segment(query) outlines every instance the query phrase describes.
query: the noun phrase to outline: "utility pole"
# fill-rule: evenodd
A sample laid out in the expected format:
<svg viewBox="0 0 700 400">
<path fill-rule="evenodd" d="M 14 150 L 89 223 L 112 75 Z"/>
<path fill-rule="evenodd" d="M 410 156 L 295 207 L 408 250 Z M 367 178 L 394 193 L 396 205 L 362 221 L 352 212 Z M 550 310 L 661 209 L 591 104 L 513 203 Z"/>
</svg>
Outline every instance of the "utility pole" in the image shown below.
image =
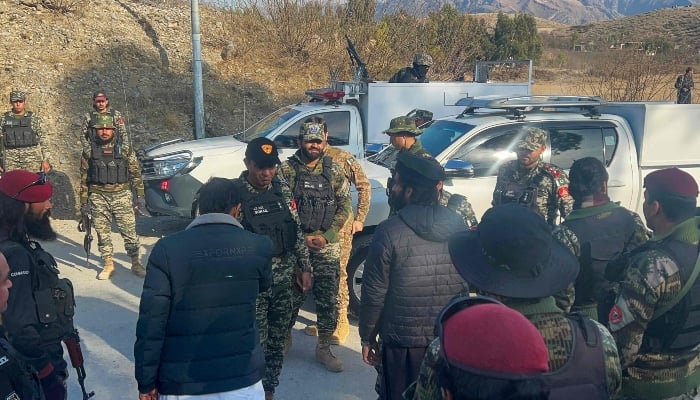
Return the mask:
<svg viewBox="0 0 700 400">
<path fill-rule="evenodd" d="M 202 77 L 201 54 L 201 37 L 199 19 L 199 15 L 198 0 L 191 0 L 191 14 L 192 36 L 193 68 L 194 109 L 195 131 L 195 139 L 200 139 L 204 138 L 204 116 L 203 93 Z"/>
</svg>

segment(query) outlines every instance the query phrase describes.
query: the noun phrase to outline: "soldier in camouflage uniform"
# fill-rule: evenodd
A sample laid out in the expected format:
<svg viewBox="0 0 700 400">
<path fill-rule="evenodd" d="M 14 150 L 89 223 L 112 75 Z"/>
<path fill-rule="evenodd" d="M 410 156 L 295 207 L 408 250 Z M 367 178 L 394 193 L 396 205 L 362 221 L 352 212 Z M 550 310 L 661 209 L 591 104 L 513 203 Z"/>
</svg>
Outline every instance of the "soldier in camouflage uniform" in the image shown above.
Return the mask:
<svg viewBox="0 0 700 400">
<path fill-rule="evenodd" d="M 585 391 L 595 387 L 599 392 L 580 398 L 604 398 L 599 394 L 604 391 L 612 399 L 619 392 L 622 379 L 619 357 L 614 339 L 604 326 L 583 316 L 577 317 L 569 316 L 556 306 L 553 295 L 568 287 L 575 279 L 579 270 L 577 259 L 562 245 L 552 238 L 550 228 L 537 213 L 515 204 L 508 204 L 491 208 L 485 213 L 476 231 L 456 234 L 450 239 L 449 250 L 455 266 L 462 276 L 477 293 L 493 297 L 526 316 L 537 328 L 544 338 L 549 354 L 550 385 L 552 389 L 567 389 L 562 383 L 568 379 Z M 442 399 L 435 368 L 441 346 L 437 339 L 431 343 L 422 364 L 418 380 L 404 393 L 404 398 L 418 400 Z M 595 352 L 591 362 L 582 364 L 578 354 Z M 601 382 L 598 376 L 605 376 L 605 381 Z M 577 350 L 573 346 L 586 346 Z"/>
<path fill-rule="evenodd" d="M 625 376 L 623 382 L 623 395 L 629 399 L 697 399 L 700 386 L 700 281 L 696 278 L 700 269 L 699 251 L 700 239 L 700 217 L 694 217 L 698 193 L 698 184 L 691 175 L 676 168 L 670 168 L 649 173 L 644 180 L 645 188 L 643 210 L 647 225 L 655 234 L 648 242 L 638 247 L 625 257 L 619 294 L 608 316 L 610 329 L 617 343 Z"/>
<path fill-rule="evenodd" d="M 88 132 L 89 138 L 88 144 L 83 150 L 80 167 L 80 201 L 83 217 L 89 213 L 93 215 L 94 227 L 98 237 L 98 246 L 105 265 L 98 275 L 99 280 L 109 279 L 114 271 L 113 256 L 113 248 L 111 238 L 112 218 L 116 221 L 117 228 L 124 240 L 127 254 L 131 259 L 131 270 L 136 276 L 145 277 L 145 270 L 139 260 L 139 240 L 136 234 L 134 204 L 141 215 L 149 215 L 145 205 L 144 186 L 141 176 L 140 166 L 129 144 L 123 142 L 110 115 L 99 115 Z M 137 201 L 133 202 L 132 187 L 137 193 Z"/>
<path fill-rule="evenodd" d="M 339 234 L 352 212 L 352 206 L 348 183 L 341 166 L 330 157 L 325 156 L 326 140 L 323 125 L 316 123 L 305 123 L 300 127 L 299 142 L 299 150 L 291 157 L 280 165 L 278 176 L 288 182 L 294 196 L 306 244 L 309 249 L 314 279 L 313 291 L 316 305 L 319 338 L 316 350 L 316 360 L 324 365 L 330 371 L 339 372 L 343 370 L 342 362 L 332 354 L 330 347 L 332 334 L 336 330 L 338 286 L 340 261 Z M 304 298 L 303 293 L 297 293 L 294 297 L 293 311 L 289 329 L 293 326 Z"/>
<path fill-rule="evenodd" d="M 125 126 L 124 118 L 120 112 L 109 107 L 109 100 L 104 90 L 98 90 L 93 93 L 93 110 L 87 113 L 82 117 L 81 132 L 81 139 L 84 147 L 89 147 L 90 143 L 89 139 L 91 127 L 93 128 L 99 117 L 109 116 L 113 124 L 116 128 L 116 135 L 122 138 L 122 142 L 130 146 L 132 145 Z"/>
<path fill-rule="evenodd" d="M 614 296 L 612 282 L 606 280 L 604 274 L 608 263 L 622 253 L 628 252 L 647 241 L 650 234 L 638 214 L 624 208 L 609 199 L 607 192 L 608 174 L 602 162 L 594 157 L 588 157 L 574 161 L 570 171 L 569 191 L 574 201 L 574 208 L 565 221 L 554 230 L 554 236 L 569 249 L 579 259 L 581 270 L 575 284 L 575 301 L 572 309 L 602 323 L 607 325 L 607 313 L 611 305 L 610 296 Z"/>
<path fill-rule="evenodd" d="M 389 83 L 428 83 L 429 81 L 427 77 L 428 69 L 433 65 L 433 60 L 431 56 L 425 53 L 417 53 L 414 57 L 412 67 L 406 67 L 399 70 L 389 79 Z"/>
<path fill-rule="evenodd" d="M 332 344 L 343 344 L 349 334 L 349 325 L 348 314 L 349 300 L 347 266 L 352 248 L 353 234 L 362 231 L 370 205 L 371 185 L 364 171 L 354 156 L 345 150 L 328 145 L 324 155 L 331 157 L 336 163 L 340 164 L 349 183 L 354 185 L 357 191 L 357 214 L 350 214 L 348 219 L 339 233 L 340 257 L 337 327 L 331 338 Z M 328 134 L 326 121 L 319 117 L 314 117 L 305 121 L 305 123 L 314 122 L 323 125 L 326 138 Z M 316 326 L 310 325 L 304 330 L 308 334 L 314 336 L 318 334 Z"/>
<path fill-rule="evenodd" d="M 676 80 L 674 87 L 676 88 L 677 92 L 677 104 L 692 104 L 692 89 L 694 88 L 693 73 L 693 67 L 688 67 L 683 75 L 679 75 Z"/>
<path fill-rule="evenodd" d="M 275 389 L 278 385 L 283 362 L 285 341 L 292 312 L 292 286 L 297 266 L 301 272 L 302 288 L 304 292 L 310 289 L 312 268 L 309 259 L 309 251 L 304 242 L 304 236 L 300 228 L 299 218 L 290 188 L 276 177 L 276 167 L 280 163 L 276 143 L 262 136 L 253 140 L 247 145 L 244 161 L 247 168 L 236 181 L 242 199 L 239 220 L 247 230 L 269 236 L 274 243 L 274 254 L 272 260 L 272 285 L 268 290 L 259 294 L 256 304 L 256 318 L 260 335 L 260 342 L 265 355 L 266 373 L 262 380 L 267 400 L 273 400 Z"/>
<path fill-rule="evenodd" d="M 396 159 L 398 153 L 404 151 L 423 157 L 430 158 L 434 158 L 428 151 L 424 149 L 418 137 L 423 131 L 416 126 L 416 116 L 400 116 L 391 120 L 389 129 L 385 130 L 384 133 L 390 136 L 390 140 L 392 147 L 385 150 L 378 154 L 374 160 L 379 163 L 388 166 L 393 174 Z M 439 181 L 438 186 L 440 197 L 439 201 L 441 205 L 449 208 L 456 212 L 463 217 L 465 224 L 470 228 L 474 228 L 477 224 L 477 220 L 472 207 L 468 200 L 465 196 L 458 194 L 454 195 L 443 189 L 443 182 Z M 392 178 L 387 183 L 387 193 L 391 192 Z M 390 204 L 390 212 L 389 216 L 393 215 L 395 212 Z"/>
<path fill-rule="evenodd" d="M 36 172 L 41 171 L 48 173 L 51 168 L 49 161 L 50 154 L 48 133 L 43 128 L 43 119 L 31 111 L 26 111 L 26 92 L 14 89 L 10 94 L 11 111 L 5 112 L 0 118 L 0 126 L 3 134 L 0 148 L 2 159 L 2 164 L 0 172 L 16 169 L 22 169 Z"/>
<path fill-rule="evenodd" d="M 540 158 L 546 147 L 547 133 L 541 129 L 533 127 L 525 127 L 525 131 L 516 146 L 516 151 L 518 159 L 507 162 L 500 168 L 493 196 L 492 206 L 513 202 L 522 204 L 540 213 L 552 227 L 556 224 L 557 211 L 561 218 L 565 218 L 573 208 L 573 200 L 569 194 L 568 184 L 569 180 L 565 171 L 551 164 L 545 162 Z"/>
</svg>

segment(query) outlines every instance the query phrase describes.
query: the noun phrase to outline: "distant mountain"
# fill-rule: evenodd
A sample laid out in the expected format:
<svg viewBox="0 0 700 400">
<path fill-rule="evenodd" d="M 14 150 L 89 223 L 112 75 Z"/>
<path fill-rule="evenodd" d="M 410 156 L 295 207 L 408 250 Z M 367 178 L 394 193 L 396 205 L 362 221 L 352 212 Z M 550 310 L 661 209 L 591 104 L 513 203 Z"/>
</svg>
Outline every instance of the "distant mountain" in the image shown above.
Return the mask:
<svg viewBox="0 0 700 400">
<path fill-rule="evenodd" d="M 700 5 L 700 0 L 443 0 L 452 4 L 461 11 L 469 13 L 491 13 L 501 11 L 507 13 L 527 13 L 542 18 L 570 25 L 576 25 L 619 18 L 647 12 L 661 8 L 695 6 Z"/>
</svg>

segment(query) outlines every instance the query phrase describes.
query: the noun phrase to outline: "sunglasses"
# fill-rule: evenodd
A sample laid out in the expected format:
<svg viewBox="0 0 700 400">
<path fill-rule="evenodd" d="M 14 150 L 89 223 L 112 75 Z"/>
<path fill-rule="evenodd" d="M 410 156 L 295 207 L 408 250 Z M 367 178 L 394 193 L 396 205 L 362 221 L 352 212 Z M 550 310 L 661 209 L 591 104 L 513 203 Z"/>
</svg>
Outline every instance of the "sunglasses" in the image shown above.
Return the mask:
<svg viewBox="0 0 700 400">
<path fill-rule="evenodd" d="M 43 185 L 47 183 L 48 179 L 46 173 L 42 172 L 38 172 L 39 178 L 36 180 L 20 189 L 16 194 L 11 197 L 16 200 L 18 196 L 24 191 L 31 187 L 38 185 Z"/>
<path fill-rule="evenodd" d="M 436 320 L 435 329 L 435 334 L 439 339 L 440 345 L 439 356 L 444 362 L 449 373 L 453 369 L 464 371 L 476 371 L 473 367 L 449 360 L 445 353 L 444 332 L 444 323 L 457 313 L 472 306 L 483 304 L 495 304 L 504 305 L 500 302 L 491 298 L 483 296 L 471 296 L 459 295 L 452 299 L 441 311 Z"/>
</svg>

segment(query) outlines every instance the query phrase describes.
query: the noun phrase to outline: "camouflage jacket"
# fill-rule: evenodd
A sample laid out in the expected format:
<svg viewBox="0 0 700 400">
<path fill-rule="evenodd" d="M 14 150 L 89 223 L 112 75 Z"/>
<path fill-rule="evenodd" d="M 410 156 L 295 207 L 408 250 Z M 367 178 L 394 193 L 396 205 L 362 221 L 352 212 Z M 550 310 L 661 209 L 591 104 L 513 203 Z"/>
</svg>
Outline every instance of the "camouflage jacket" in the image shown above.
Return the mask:
<svg viewBox="0 0 700 400">
<path fill-rule="evenodd" d="M 352 154 L 340 148 L 333 147 L 329 145 L 326 150 L 325 154 L 333 158 L 338 164 L 342 165 L 347 180 L 354 185 L 357 191 L 357 208 L 354 220 L 364 223 L 370 207 L 371 191 L 371 185 L 364 171 Z"/>
<path fill-rule="evenodd" d="M 552 227 L 556 224 L 557 211 L 561 218 L 565 218 L 573 209 L 573 199 L 568 192 L 569 179 L 565 171 L 553 165 L 540 160 L 532 169 L 526 170 L 520 168 L 518 160 L 513 160 L 504 164 L 499 171 L 493 197 L 492 205 L 498 205 L 500 201 L 499 194 L 504 191 L 508 183 L 515 183 L 536 186 L 536 209 Z"/>
<path fill-rule="evenodd" d="M 635 228 L 631 236 L 628 237 L 624 244 L 624 247 L 620 249 L 620 253 L 628 252 L 646 242 L 649 237 L 649 232 L 638 214 L 628 210 L 626 210 L 634 220 Z M 572 219 L 590 217 L 595 217 L 598 219 L 603 219 L 610 215 L 610 210 L 614 208 L 621 208 L 618 203 L 610 201 L 603 204 L 579 208 L 575 209 L 569 214 L 568 218 Z M 553 236 L 566 247 L 578 258 L 581 256 L 581 244 L 577 236 L 567 225 L 566 221 L 554 229 Z M 572 307 L 574 300 L 574 287 L 572 284 L 566 291 L 555 296 L 557 300 L 557 305 L 561 308 L 568 312 Z M 597 319 L 594 315 L 587 314 L 590 318 Z"/>
<path fill-rule="evenodd" d="M 428 83 L 429 81 L 425 76 L 423 79 L 419 78 L 413 67 L 404 67 L 398 71 L 389 79 L 388 83 Z"/>
<path fill-rule="evenodd" d="M 297 228 L 297 237 L 294 254 L 286 254 L 281 257 L 272 257 L 272 264 L 273 284 L 281 283 L 285 277 L 289 277 L 294 271 L 296 265 L 304 272 L 312 272 L 312 267 L 309 260 L 309 252 L 308 248 L 305 244 L 303 232 Z M 290 189 L 286 182 L 281 182 L 282 195 L 294 220 L 298 227 L 300 224 L 295 202 Z M 264 192 L 255 188 L 247 181 L 248 171 L 243 171 L 239 177 L 240 180 L 246 183 L 246 187 L 249 192 L 255 194 Z M 244 208 L 242 207 L 240 213 L 239 220 L 244 221 L 245 219 Z"/>
<path fill-rule="evenodd" d="M 88 177 L 90 164 L 90 160 L 92 156 L 92 147 L 88 144 L 84 147 L 81 158 L 80 167 L 80 189 L 79 194 L 80 204 L 87 204 L 89 192 L 114 192 L 132 189 L 136 191 L 137 196 L 144 196 L 144 184 L 142 179 L 140 165 L 134 153 L 129 145 L 124 142 L 122 149 L 122 153 L 128 161 L 129 182 L 124 183 L 106 184 L 98 184 L 88 183 Z M 113 140 L 101 146 L 103 148 L 114 148 L 116 140 Z"/>
<path fill-rule="evenodd" d="M 505 302 L 508 306 L 522 313 L 534 324 L 541 333 L 548 348 L 550 371 L 555 371 L 565 366 L 573 347 L 573 332 L 565 315 L 561 309 L 557 308 L 552 297 L 540 299 L 537 303 L 519 302 Z M 408 400 L 430 400 L 442 398 L 435 367 L 438 357 L 440 346 L 439 339 L 434 339 L 429 346 L 420 368 L 418 379 L 404 393 L 404 398 Z M 600 332 L 603 343 L 603 349 L 605 356 L 605 366 L 608 391 L 610 398 L 614 398 L 621 388 L 622 376 L 616 345 L 609 331 L 603 326 L 594 321 Z"/>
<path fill-rule="evenodd" d="M 14 114 L 10 111 L 0 116 L 0 130 L 4 127 L 8 118 L 22 118 L 26 113 L 31 113 L 31 129 L 37 136 L 39 141 L 39 145 L 35 147 L 8 149 L 4 149 L 4 136 L 0 137 L 2 144 L 2 154 L 5 159 L 17 159 L 16 161 L 21 163 L 22 159 L 29 157 L 34 160 L 45 161 L 50 162 L 50 139 L 48 133 L 44 130 L 42 118 L 34 112 L 28 111 L 21 115 Z M 38 171 L 40 164 L 35 167 L 29 169 L 33 171 Z"/>
<path fill-rule="evenodd" d="M 700 370 L 700 345 L 691 351 L 675 354 L 642 353 L 641 346 L 645 331 L 656 310 L 663 307 L 674 299 L 682 289 L 683 284 L 678 266 L 672 258 L 660 250 L 651 248 L 642 250 L 631 256 L 622 281 L 619 294 L 609 316 L 609 327 L 619 347 L 621 361 L 630 380 L 657 383 L 670 383 L 688 376 Z M 660 241 L 669 238 L 695 244 L 700 240 L 699 217 L 693 217 L 677 225 L 669 233 L 652 237 L 649 242 Z"/>
<path fill-rule="evenodd" d="M 330 228 L 324 232 L 320 231 L 310 233 L 309 235 L 322 235 L 328 243 L 337 243 L 339 240 L 338 234 L 352 214 L 352 201 L 349 192 L 349 184 L 341 165 L 334 161 L 332 164 L 332 180 L 331 184 L 336 197 L 336 203 L 337 209 Z M 323 170 L 322 159 L 310 170 L 301 159 L 299 149 L 295 154 L 288 159 L 282 162 L 278 169 L 277 175 L 281 180 L 286 181 L 293 194 L 296 183 L 296 171 L 292 163 L 296 163 L 299 168 L 305 168 L 314 174 L 318 175 L 322 174 Z"/>
<path fill-rule="evenodd" d="M 84 149 L 87 145 L 89 148 L 89 136 L 90 122 L 93 115 L 107 114 L 111 114 L 116 128 L 115 135 L 121 135 L 122 142 L 131 146 L 132 144 L 126 129 L 124 119 L 121 113 L 117 110 L 109 108 L 105 113 L 100 113 L 94 109 L 91 111 L 84 114 L 81 121 L 81 130 L 80 139 Z"/>
</svg>

